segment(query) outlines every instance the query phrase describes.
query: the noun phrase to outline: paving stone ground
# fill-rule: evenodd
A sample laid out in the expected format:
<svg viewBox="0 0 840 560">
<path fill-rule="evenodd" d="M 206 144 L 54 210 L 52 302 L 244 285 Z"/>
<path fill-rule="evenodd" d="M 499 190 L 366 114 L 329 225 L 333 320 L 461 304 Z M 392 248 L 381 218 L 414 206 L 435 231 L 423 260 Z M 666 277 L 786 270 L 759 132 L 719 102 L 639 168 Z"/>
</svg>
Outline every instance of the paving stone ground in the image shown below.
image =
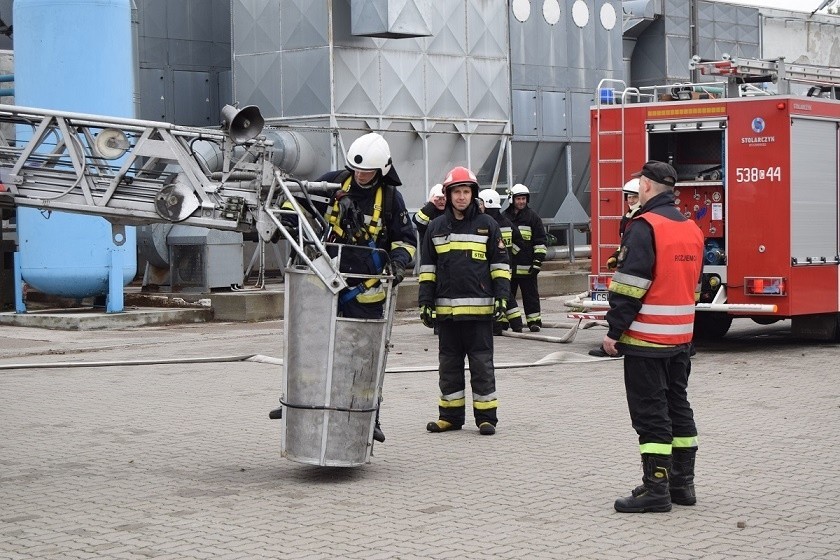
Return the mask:
<svg viewBox="0 0 840 560">
<path fill-rule="evenodd" d="M 147 360 L 152 362 L 188 357 L 282 356 L 282 322 L 200 324 L 84 332 L 0 327 L 0 559 L 116 558 L 121 559 L 403 558 L 810 559 L 840 557 L 840 510 L 837 480 L 840 446 L 840 345 L 790 340 L 787 323 L 763 327 L 738 319 L 724 342 L 699 347 L 689 388 L 702 439 L 697 461 L 697 505 L 662 514 L 618 514 L 611 503 L 636 485 L 641 477 L 637 441 L 626 410 L 620 360 L 589 360 L 586 354 L 606 332 L 600 325 L 579 332 L 572 343 L 556 344 L 503 337 L 496 339 L 496 364 L 530 363 L 552 352 L 565 352 L 566 362 L 554 366 L 500 368 L 496 376 L 501 403 L 497 436 L 483 437 L 471 424 L 458 433 L 430 434 L 423 428 L 437 413 L 436 339 L 412 312 L 398 314 L 388 368 L 427 365 L 430 371 L 386 374 L 382 419 L 387 441 L 376 445 L 371 463 L 359 468 L 322 468 L 292 462 L 280 456 L 279 423 L 266 417 L 279 398 L 281 366 L 243 361 L 198 363 L 7 369 L 10 365 Z M 544 299 L 544 320 L 569 323 L 560 297 Z M 546 329 L 545 334 L 563 335 L 563 329 Z"/>
</svg>

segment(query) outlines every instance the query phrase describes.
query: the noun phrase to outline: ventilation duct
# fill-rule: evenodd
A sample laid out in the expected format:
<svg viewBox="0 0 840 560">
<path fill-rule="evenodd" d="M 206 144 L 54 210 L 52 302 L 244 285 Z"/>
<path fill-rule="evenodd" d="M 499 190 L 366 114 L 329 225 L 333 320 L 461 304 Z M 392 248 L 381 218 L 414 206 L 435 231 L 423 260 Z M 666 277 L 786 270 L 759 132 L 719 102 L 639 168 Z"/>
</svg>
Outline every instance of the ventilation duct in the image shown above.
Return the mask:
<svg viewBox="0 0 840 560">
<path fill-rule="evenodd" d="M 420 6 L 423 0 L 351 0 L 351 33 L 356 36 L 396 39 L 431 36 L 431 32 L 429 26 L 426 22 Z"/>
</svg>

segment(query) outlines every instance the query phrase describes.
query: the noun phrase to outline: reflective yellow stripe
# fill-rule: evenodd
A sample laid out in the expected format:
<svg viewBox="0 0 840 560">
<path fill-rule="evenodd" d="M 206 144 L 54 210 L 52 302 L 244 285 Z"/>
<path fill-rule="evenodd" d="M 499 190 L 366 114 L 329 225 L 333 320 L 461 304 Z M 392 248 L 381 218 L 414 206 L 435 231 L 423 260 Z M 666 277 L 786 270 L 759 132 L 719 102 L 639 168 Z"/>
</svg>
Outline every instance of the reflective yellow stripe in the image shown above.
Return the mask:
<svg viewBox="0 0 840 560">
<path fill-rule="evenodd" d="M 498 399 L 494 399 L 490 401 L 473 401 L 473 408 L 479 410 L 487 410 L 494 409 L 498 408 Z"/>
<path fill-rule="evenodd" d="M 640 299 L 647 293 L 647 290 L 642 288 L 620 283 L 613 280 L 610 284 L 608 291 L 618 294 Z"/>
<path fill-rule="evenodd" d="M 386 296 L 384 291 L 380 286 L 377 289 L 360 293 L 356 298 L 358 302 L 366 304 L 375 303 L 383 302 Z"/>
<path fill-rule="evenodd" d="M 664 348 L 669 347 L 669 345 L 661 344 L 650 342 L 644 341 L 633 337 L 626 334 L 622 334 L 618 342 L 634 346 L 648 347 L 653 348 Z"/>
<path fill-rule="evenodd" d="M 396 241 L 391 244 L 391 251 L 401 248 L 405 250 L 409 253 L 411 259 L 413 259 L 416 250 L 415 246 L 409 243 L 404 242 L 400 241 Z"/>
<path fill-rule="evenodd" d="M 502 278 L 510 280 L 511 278 L 511 274 L 510 270 L 497 269 L 499 270 L 491 270 L 491 279 L 497 279 Z"/>
<path fill-rule="evenodd" d="M 442 397 L 439 401 L 439 406 L 443 408 L 461 408 L 465 407 L 465 398 L 456 399 L 452 400 L 444 400 Z"/>
<path fill-rule="evenodd" d="M 640 454 L 647 454 L 671 455 L 672 449 L 671 444 L 653 443 L 646 443 L 640 445 Z"/>
<path fill-rule="evenodd" d="M 501 232 L 504 245 L 509 248 L 512 246 L 512 230 L 509 226 L 504 228 L 501 228 Z"/>
<path fill-rule="evenodd" d="M 652 283 L 651 280 L 621 272 L 616 272 L 613 276 L 612 282 L 618 282 L 625 285 L 641 288 L 645 290 L 649 289 Z"/>
<path fill-rule="evenodd" d="M 422 272 L 419 274 L 418 281 L 421 282 L 436 282 L 436 273 L 432 272 Z"/>
<path fill-rule="evenodd" d="M 698 436 L 691 436 L 689 437 L 677 437 L 673 438 L 672 443 L 672 448 L 677 449 L 694 448 L 698 448 Z"/>
<path fill-rule="evenodd" d="M 445 253 L 451 250 L 476 251 L 486 251 L 486 243 L 470 242 L 456 242 L 440 243 L 435 242 L 435 249 L 437 253 Z"/>
<path fill-rule="evenodd" d="M 446 306 L 437 306 L 436 308 L 438 315 L 493 315 L 493 308 L 492 304 L 487 306 L 460 306 L 456 307 Z"/>
</svg>

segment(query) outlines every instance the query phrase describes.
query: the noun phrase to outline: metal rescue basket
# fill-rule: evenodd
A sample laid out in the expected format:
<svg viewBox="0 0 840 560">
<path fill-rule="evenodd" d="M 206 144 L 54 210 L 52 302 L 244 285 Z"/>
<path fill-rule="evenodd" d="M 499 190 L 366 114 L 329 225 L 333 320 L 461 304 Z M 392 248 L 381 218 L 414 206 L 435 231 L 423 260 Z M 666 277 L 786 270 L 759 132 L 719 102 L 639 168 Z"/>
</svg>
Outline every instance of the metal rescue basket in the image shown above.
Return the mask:
<svg viewBox="0 0 840 560">
<path fill-rule="evenodd" d="M 281 402 L 283 406 L 281 445 L 282 454 L 293 461 L 324 466 L 359 466 L 370 460 L 374 424 L 383 381 L 388 347 L 396 300 L 391 279 L 382 279 L 382 285 L 386 292 L 385 317 L 381 319 L 351 319 L 337 316 L 339 295 L 332 293 L 308 267 L 288 267 L 285 276 L 285 332 L 284 371 Z"/>
<path fill-rule="evenodd" d="M 384 273 L 376 276 L 339 273 L 340 261 L 345 245 L 322 243 L 309 223 L 301 220 L 299 231 L 286 236 L 295 250 L 285 271 L 284 342 L 284 367 L 280 402 L 282 407 L 281 454 L 292 461 L 321 466 L 346 467 L 359 466 L 369 462 L 372 450 L 374 425 L 383 382 L 390 336 L 396 304 L 396 289 L 391 275 Z M 338 316 L 340 298 L 350 279 L 362 281 L 377 278 L 385 293 L 383 319 L 357 319 Z M 286 181 L 278 181 L 295 210 L 281 211 L 275 206 L 269 210 L 286 235 L 281 218 L 284 212 L 301 216 L 306 215 L 290 193 Z M 302 185 L 308 201 L 314 184 Z M 368 249 L 381 253 L 383 262 L 388 260 L 387 251 Z M 354 251 L 367 250 L 363 247 L 353 246 Z M 326 223 L 320 226 L 326 231 Z"/>
</svg>

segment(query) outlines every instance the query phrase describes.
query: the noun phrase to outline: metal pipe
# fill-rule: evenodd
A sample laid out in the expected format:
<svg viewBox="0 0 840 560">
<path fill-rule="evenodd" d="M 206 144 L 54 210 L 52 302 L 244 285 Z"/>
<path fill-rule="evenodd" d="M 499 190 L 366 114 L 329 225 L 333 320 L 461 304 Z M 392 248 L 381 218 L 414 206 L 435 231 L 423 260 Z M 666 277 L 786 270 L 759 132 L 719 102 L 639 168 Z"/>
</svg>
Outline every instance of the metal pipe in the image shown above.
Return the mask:
<svg viewBox="0 0 840 560">
<path fill-rule="evenodd" d="M 569 258 L 569 247 L 557 246 L 549 246 L 547 249 L 546 260 L 562 259 Z M 573 246 L 572 249 L 575 257 L 586 258 L 591 256 L 591 245 L 580 245 L 578 246 Z"/>
</svg>

